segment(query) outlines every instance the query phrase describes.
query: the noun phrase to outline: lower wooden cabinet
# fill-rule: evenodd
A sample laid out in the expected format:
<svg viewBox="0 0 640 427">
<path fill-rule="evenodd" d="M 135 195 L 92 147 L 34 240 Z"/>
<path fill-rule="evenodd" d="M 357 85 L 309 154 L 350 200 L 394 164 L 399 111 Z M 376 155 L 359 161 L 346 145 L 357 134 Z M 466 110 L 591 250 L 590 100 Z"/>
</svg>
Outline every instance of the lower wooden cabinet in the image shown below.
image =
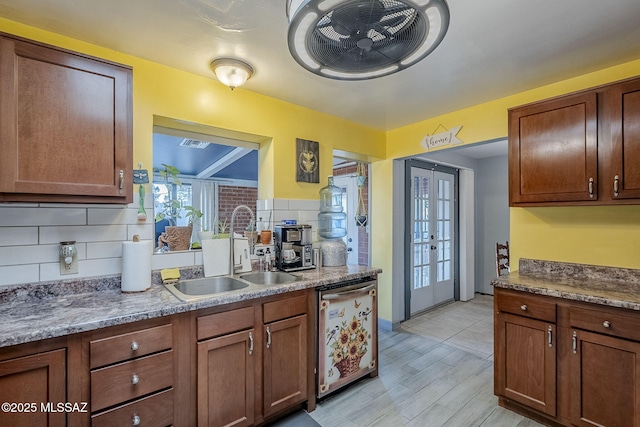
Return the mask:
<svg viewBox="0 0 640 427">
<path fill-rule="evenodd" d="M 0 426 L 41 426 L 98 427 L 131 425 L 157 427 L 168 426 L 244 426 L 261 425 L 306 402 L 315 403 L 312 387 L 313 363 L 310 338 L 314 290 L 302 290 L 284 294 L 105 328 L 83 333 L 4 348 L 0 348 L 0 402 L 15 403 L 15 412 L 0 411 Z M 59 404 L 78 404 L 73 412 L 57 409 Z"/>
<path fill-rule="evenodd" d="M 555 325 L 537 320 L 505 313 L 499 313 L 497 321 L 497 333 L 495 337 L 499 350 L 495 358 L 496 380 L 495 384 L 498 394 L 544 413 L 552 416 L 556 416 L 556 349 L 554 340 L 555 332 Z"/>
<path fill-rule="evenodd" d="M 308 350 L 308 295 L 305 291 L 268 298 L 265 302 L 257 301 L 247 306 L 197 317 L 197 425 L 201 427 L 228 426 L 248 426 L 259 424 L 308 400 L 308 381 L 309 365 L 312 359 Z"/>
<path fill-rule="evenodd" d="M 307 400 L 307 368 L 308 364 L 307 345 L 307 314 L 275 322 L 264 326 L 267 343 L 264 352 L 263 372 L 264 414 L 267 417 Z"/>
<path fill-rule="evenodd" d="M 57 404 L 67 402 L 67 382 L 66 349 L 60 349 L 24 356 L 0 362 L 0 402 L 4 403 L 0 414 L 0 426 L 38 426 L 61 427 L 66 425 L 66 413 L 57 411 Z M 43 407 L 41 405 L 54 405 Z M 5 407 L 8 402 L 9 406 Z"/>
<path fill-rule="evenodd" d="M 254 343 L 255 330 L 252 329 L 230 334 L 197 343 L 198 371 L 197 387 L 198 405 L 198 426 L 251 426 L 254 422 L 255 364 L 256 357 Z"/>
<path fill-rule="evenodd" d="M 579 426 L 640 427 L 640 319 L 640 314 L 627 310 L 496 288 L 494 296 L 495 314 L 495 391 L 501 405 L 549 425 Z M 526 298 L 532 303 L 555 307 L 557 311 L 557 323 L 531 318 L 508 308 L 518 306 L 511 303 L 521 297 Z"/>
</svg>

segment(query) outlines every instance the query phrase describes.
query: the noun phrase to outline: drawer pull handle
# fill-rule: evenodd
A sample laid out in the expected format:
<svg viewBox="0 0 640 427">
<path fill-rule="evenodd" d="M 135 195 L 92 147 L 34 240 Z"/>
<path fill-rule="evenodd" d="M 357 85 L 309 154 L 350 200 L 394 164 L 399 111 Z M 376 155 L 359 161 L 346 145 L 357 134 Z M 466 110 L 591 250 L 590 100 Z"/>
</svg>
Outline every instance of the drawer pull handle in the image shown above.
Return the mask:
<svg viewBox="0 0 640 427">
<path fill-rule="evenodd" d="M 551 347 L 552 347 L 552 326 L 549 325 L 548 328 L 548 346 Z"/>
<path fill-rule="evenodd" d="M 614 180 L 614 184 L 613 188 L 614 190 L 614 197 L 618 197 L 619 195 L 619 176 L 617 175 L 615 175 Z"/>
<path fill-rule="evenodd" d="M 134 415 L 132 419 L 132 425 L 136 426 L 140 425 L 141 421 L 140 417 L 138 415 Z"/>
<path fill-rule="evenodd" d="M 524 304 L 520 307 L 522 311 L 527 311 L 528 308 L 527 305 Z"/>
<path fill-rule="evenodd" d="M 135 341 L 133 341 L 131 345 L 131 350 L 133 351 L 137 351 L 139 348 L 139 344 Z"/>
<path fill-rule="evenodd" d="M 252 333 L 253 332 L 249 332 L 250 347 L 249 348 L 249 355 L 252 355 L 254 348 L 254 339 Z"/>
<path fill-rule="evenodd" d="M 132 384 L 134 385 L 138 384 L 140 379 L 139 379 L 138 375 L 134 374 L 133 375 L 131 381 Z"/>
<path fill-rule="evenodd" d="M 119 172 L 119 194 L 121 194 L 123 193 L 124 185 L 124 172 L 125 171 L 121 170 Z"/>
<path fill-rule="evenodd" d="M 267 334 L 267 344 L 266 342 L 267 349 L 269 349 L 271 345 L 271 332 L 269 327 L 267 326 L 266 330 Z"/>
<path fill-rule="evenodd" d="M 572 350 L 573 354 L 576 354 L 577 352 L 577 333 L 578 332 L 574 331 L 572 337 Z"/>
<path fill-rule="evenodd" d="M 594 197 L 594 179 L 589 177 L 588 186 L 589 197 L 592 198 Z"/>
<path fill-rule="evenodd" d="M 611 326 L 611 323 L 608 321 L 604 321 L 603 323 L 603 327 L 608 328 L 612 327 Z"/>
</svg>

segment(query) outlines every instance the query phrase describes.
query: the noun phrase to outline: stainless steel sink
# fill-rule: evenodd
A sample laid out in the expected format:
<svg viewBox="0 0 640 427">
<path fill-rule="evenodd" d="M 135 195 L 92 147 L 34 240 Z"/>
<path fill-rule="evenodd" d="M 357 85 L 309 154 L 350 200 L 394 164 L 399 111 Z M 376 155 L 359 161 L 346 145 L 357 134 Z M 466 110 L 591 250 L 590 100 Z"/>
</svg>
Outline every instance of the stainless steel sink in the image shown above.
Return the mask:
<svg viewBox="0 0 640 427">
<path fill-rule="evenodd" d="M 269 285 L 291 283 L 300 280 L 300 278 L 291 274 L 284 272 L 276 271 L 278 272 L 262 272 L 250 273 L 239 276 L 240 279 L 248 281 L 255 284 L 265 285 Z"/>
<path fill-rule="evenodd" d="M 164 286 L 178 298 L 183 301 L 191 301 L 206 298 L 220 293 L 242 289 L 250 286 L 246 282 L 226 276 L 212 277 L 186 280 L 182 280 L 176 283 L 168 284 Z"/>
</svg>

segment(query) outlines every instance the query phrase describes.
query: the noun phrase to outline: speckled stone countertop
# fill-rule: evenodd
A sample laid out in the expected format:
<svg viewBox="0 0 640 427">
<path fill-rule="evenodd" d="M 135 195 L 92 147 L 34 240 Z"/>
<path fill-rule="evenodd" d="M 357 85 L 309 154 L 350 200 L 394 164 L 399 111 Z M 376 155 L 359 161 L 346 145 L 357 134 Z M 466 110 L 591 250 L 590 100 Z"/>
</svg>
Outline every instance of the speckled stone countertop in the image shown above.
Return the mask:
<svg viewBox="0 0 640 427">
<path fill-rule="evenodd" d="M 640 269 L 632 269 L 557 262 L 527 259 L 521 259 L 519 265 L 519 271 L 498 277 L 492 281 L 492 285 L 496 287 L 516 290 L 543 295 L 634 310 L 640 310 Z"/>
<path fill-rule="evenodd" d="M 277 285 L 252 285 L 240 290 L 221 293 L 208 298 L 192 302 L 181 302 L 160 283 L 159 272 L 154 272 L 152 279 L 153 284 L 149 290 L 139 293 L 122 293 L 120 287 L 120 275 L 78 280 L 7 286 L 0 289 L 0 347 L 8 346 L 98 329 L 100 328 L 180 313 L 304 289 L 370 276 L 381 273 L 381 269 L 352 265 L 340 267 L 325 267 L 319 270 L 309 270 L 291 273 L 302 279 L 292 283 Z M 189 269 L 181 269 L 181 279 L 203 277 L 202 266 Z"/>
</svg>

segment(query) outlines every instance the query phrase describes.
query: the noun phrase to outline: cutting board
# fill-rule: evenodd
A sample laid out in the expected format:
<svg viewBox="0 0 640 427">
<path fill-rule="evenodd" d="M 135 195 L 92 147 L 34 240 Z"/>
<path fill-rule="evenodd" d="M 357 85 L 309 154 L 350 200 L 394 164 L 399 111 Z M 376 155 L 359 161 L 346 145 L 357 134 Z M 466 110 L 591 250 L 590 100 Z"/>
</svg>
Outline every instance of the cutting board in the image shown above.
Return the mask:
<svg viewBox="0 0 640 427">
<path fill-rule="evenodd" d="M 203 254 L 204 276 L 208 277 L 225 275 L 229 275 L 229 239 L 205 239 L 201 241 Z"/>
</svg>

